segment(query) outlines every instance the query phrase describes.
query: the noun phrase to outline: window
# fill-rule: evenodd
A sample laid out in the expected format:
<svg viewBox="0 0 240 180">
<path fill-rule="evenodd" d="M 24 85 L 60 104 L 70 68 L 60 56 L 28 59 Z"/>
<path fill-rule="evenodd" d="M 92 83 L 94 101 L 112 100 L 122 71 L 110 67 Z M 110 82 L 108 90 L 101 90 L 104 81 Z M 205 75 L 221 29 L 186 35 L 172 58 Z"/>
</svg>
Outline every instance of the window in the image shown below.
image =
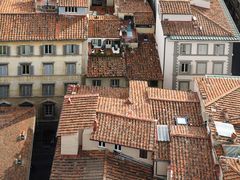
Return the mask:
<svg viewBox="0 0 240 180">
<path fill-rule="evenodd" d="M 156 80 L 151 80 L 149 81 L 148 82 L 148 86 L 151 87 L 158 87 L 158 81 Z"/>
<path fill-rule="evenodd" d="M 1 46 L 0 44 L 0 56 L 8 55 L 9 53 L 9 47 L 7 46 Z"/>
<path fill-rule="evenodd" d="M 73 13 L 77 12 L 77 7 L 65 7 L 65 12 L 75 12 Z"/>
<path fill-rule="evenodd" d="M 224 53 L 225 45 L 223 44 L 216 44 L 214 47 L 214 54 L 217 55 L 224 55 Z"/>
<path fill-rule="evenodd" d="M 110 82 L 110 86 L 113 87 L 119 87 L 119 79 L 111 79 Z"/>
<path fill-rule="evenodd" d="M 54 94 L 55 89 L 55 85 L 53 84 L 43 84 L 42 87 L 42 95 L 45 96 L 53 96 Z"/>
<path fill-rule="evenodd" d="M 32 84 L 21 84 L 20 87 L 20 96 L 27 96 L 25 97 L 29 96 L 32 96 Z"/>
<path fill-rule="evenodd" d="M 53 63 L 43 63 L 43 75 L 53 75 L 54 73 L 54 67 Z"/>
<path fill-rule="evenodd" d="M 99 147 L 100 147 L 104 148 L 105 146 L 105 142 L 101 141 L 99 141 Z"/>
<path fill-rule="evenodd" d="M 75 82 L 71 82 L 73 83 L 64 83 L 64 94 L 66 94 L 68 86 L 71 85 L 77 85 L 79 83 Z"/>
<path fill-rule="evenodd" d="M 205 62 L 198 62 L 197 65 L 197 72 L 195 73 L 200 74 L 206 74 L 207 68 L 207 63 Z"/>
<path fill-rule="evenodd" d="M 75 75 L 76 73 L 76 63 L 66 63 L 66 74 L 69 75 Z"/>
<path fill-rule="evenodd" d="M 25 45 L 20 45 L 22 46 L 18 46 L 18 55 L 33 55 L 33 46 Z"/>
<path fill-rule="evenodd" d="M 92 80 L 92 86 L 101 86 L 101 80 Z"/>
<path fill-rule="evenodd" d="M 180 63 L 179 70 L 179 74 L 189 74 L 190 72 L 190 63 Z"/>
<path fill-rule="evenodd" d="M 208 45 L 206 44 L 198 44 L 198 54 L 201 55 L 207 55 L 208 53 Z"/>
<path fill-rule="evenodd" d="M 7 76 L 8 74 L 8 64 L 0 64 L 0 76 Z"/>
<path fill-rule="evenodd" d="M 79 48 L 79 46 L 78 45 L 70 44 L 69 45 L 65 45 L 63 46 L 64 48 L 64 54 L 67 55 L 65 54 L 69 55 L 78 54 Z"/>
<path fill-rule="evenodd" d="M 92 45 L 97 46 L 101 46 L 101 39 L 93 39 L 92 41 Z"/>
<path fill-rule="evenodd" d="M 105 43 L 106 41 L 106 45 L 111 45 L 111 40 L 106 40 Z"/>
<path fill-rule="evenodd" d="M 147 151 L 145 150 L 140 149 L 140 152 L 139 157 L 142 158 L 147 159 Z"/>
<path fill-rule="evenodd" d="M 0 85 L 0 98 L 5 98 L 9 97 L 9 85 Z"/>
<path fill-rule="evenodd" d="M 45 104 L 44 102 L 42 106 L 43 110 L 43 117 L 49 119 L 54 119 L 55 117 L 55 103 L 51 102 L 45 102 Z"/>
<path fill-rule="evenodd" d="M 57 48 L 53 45 L 44 45 L 43 48 L 43 54 L 46 55 L 51 55 L 55 54 L 55 48 Z"/>
<path fill-rule="evenodd" d="M 188 91 L 189 89 L 189 81 L 179 81 L 178 85 L 178 89 L 184 91 Z"/>
<path fill-rule="evenodd" d="M 187 55 L 191 54 L 191 44 L 181 44 L 180 47 L 180 54 L 183 55 Z"/>
<path fill-rule="evenodd" d="M 217 63 L 213 63 L 213 74 L 223 74 L 223 63 L 219 63 L 215 62 Z"/>
<path fill-rule="evenodd" d="M 33 75 L 34 71 L 33 73 L 33 66 L 30 65 L 32 64 L 20 64 L 20 66 L 18 68 L 18 75 Z"/>
<path fill-rule="evenodd" d="M 121 151 L 121 145 L 115 144 L 114 150 L 119 151 Z"/>
</svg>

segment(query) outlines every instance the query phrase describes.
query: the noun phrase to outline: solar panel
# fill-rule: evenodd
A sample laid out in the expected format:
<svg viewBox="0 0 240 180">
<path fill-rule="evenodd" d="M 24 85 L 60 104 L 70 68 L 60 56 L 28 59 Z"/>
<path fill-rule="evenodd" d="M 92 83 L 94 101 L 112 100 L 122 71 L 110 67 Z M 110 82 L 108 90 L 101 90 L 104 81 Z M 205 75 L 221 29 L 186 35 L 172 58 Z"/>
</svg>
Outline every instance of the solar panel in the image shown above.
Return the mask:
<svg viewBox="0 0 240 180">
<path fill-rule="evenodd" d="M 231 137 L 234 132 L 235 134 L 235 130 L 233 125 L 228 123 L 224 123 L 216 121 L 214 121 L 218 135 L 226 137 Z"/>
<path fill-rule="evenodd" d="M 158 141 L 170 141 L 169 134 L 169 132 L 168 125 L 157 125 L 157 131 L 158 137 Z"/>
<path fill-rule="evenodd" d="M 187 118 L 183 117 L 179 117 L 177 118 L 176 119 L 176 125 L 187 125 L 188 122 Z"/>
</svg>

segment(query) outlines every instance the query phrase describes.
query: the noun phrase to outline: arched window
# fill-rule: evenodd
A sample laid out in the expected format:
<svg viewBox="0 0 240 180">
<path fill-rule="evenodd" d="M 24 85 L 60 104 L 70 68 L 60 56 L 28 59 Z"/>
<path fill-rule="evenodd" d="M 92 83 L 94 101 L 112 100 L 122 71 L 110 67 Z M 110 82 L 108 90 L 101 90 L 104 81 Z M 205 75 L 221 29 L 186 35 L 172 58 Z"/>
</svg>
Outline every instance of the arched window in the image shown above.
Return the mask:
<svg viewBox="0 0 240 180">
<path fill-rule="evenodd" d="M 31 103 L 26 101 L 27 102 L 24 102 L 20 104 L 19 103 L 19 107 L 31 107 L 35 106 Z"/>
</svg>

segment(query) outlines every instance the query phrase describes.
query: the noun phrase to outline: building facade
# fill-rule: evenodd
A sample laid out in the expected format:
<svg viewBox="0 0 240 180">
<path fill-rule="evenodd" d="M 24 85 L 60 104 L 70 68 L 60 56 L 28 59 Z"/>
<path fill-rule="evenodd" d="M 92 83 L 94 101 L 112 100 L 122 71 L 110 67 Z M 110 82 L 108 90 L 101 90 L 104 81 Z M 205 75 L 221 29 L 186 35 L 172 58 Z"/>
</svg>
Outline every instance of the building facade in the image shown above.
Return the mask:
<svg viewBox="0 0 240 180">
<path fill-rule="evenodd" d="M 161 66 L 163 70 L 164 79 L 164 83 L 163 87 L 184 90 L 193 89 L 193 77 L 202 76 L 206 74 L 225 75 L 231 75 L 233 46 L 233 42 L 239 42 L 239 33 L 223 1 L 221 0 L 215 0 L 210 3 L 210 1 L 188 1 L 170 2 L 162 0 L 164 1 L 157 1 L 156 8 L 156 39 L 158 46 L 158 50 L 161 61 Z M 215 17 L 214 12 L 218 10 L 221 15 L 221 20 Z"/>
</svg>

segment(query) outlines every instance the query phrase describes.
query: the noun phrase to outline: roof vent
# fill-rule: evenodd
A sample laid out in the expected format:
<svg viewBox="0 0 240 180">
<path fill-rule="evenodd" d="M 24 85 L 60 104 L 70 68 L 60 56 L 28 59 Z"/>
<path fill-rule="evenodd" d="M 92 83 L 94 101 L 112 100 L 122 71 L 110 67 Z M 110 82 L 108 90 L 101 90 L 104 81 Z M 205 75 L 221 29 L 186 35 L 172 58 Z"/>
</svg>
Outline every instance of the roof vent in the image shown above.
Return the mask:
<svg viewBox="0 0 240 180">
<path fill-rule="evenodd" d="M 17 137 L 17 141 L 21 141 L 26 140 L 26 136 L 24 131 L 22 131 L 20 135 Z"/>
<path fill-rule="evenodd" d="M 199 30 L 202 31 L 203 29 L 203 27 L 201 26 L 199 26 Z"/>
<path fill-rule="evenodd" d="M 195 17 L 194 15 L 192 18 L 193 21 L 196 21 L 197 19 L 196 15 Z"/>
<path fill-rule="evenodd" d="M 18 165 L 22 165 L 23 163 L 21 155 L 19 155 L 19 157 L 15 159 L 15 164 Z"/>
</svg>

